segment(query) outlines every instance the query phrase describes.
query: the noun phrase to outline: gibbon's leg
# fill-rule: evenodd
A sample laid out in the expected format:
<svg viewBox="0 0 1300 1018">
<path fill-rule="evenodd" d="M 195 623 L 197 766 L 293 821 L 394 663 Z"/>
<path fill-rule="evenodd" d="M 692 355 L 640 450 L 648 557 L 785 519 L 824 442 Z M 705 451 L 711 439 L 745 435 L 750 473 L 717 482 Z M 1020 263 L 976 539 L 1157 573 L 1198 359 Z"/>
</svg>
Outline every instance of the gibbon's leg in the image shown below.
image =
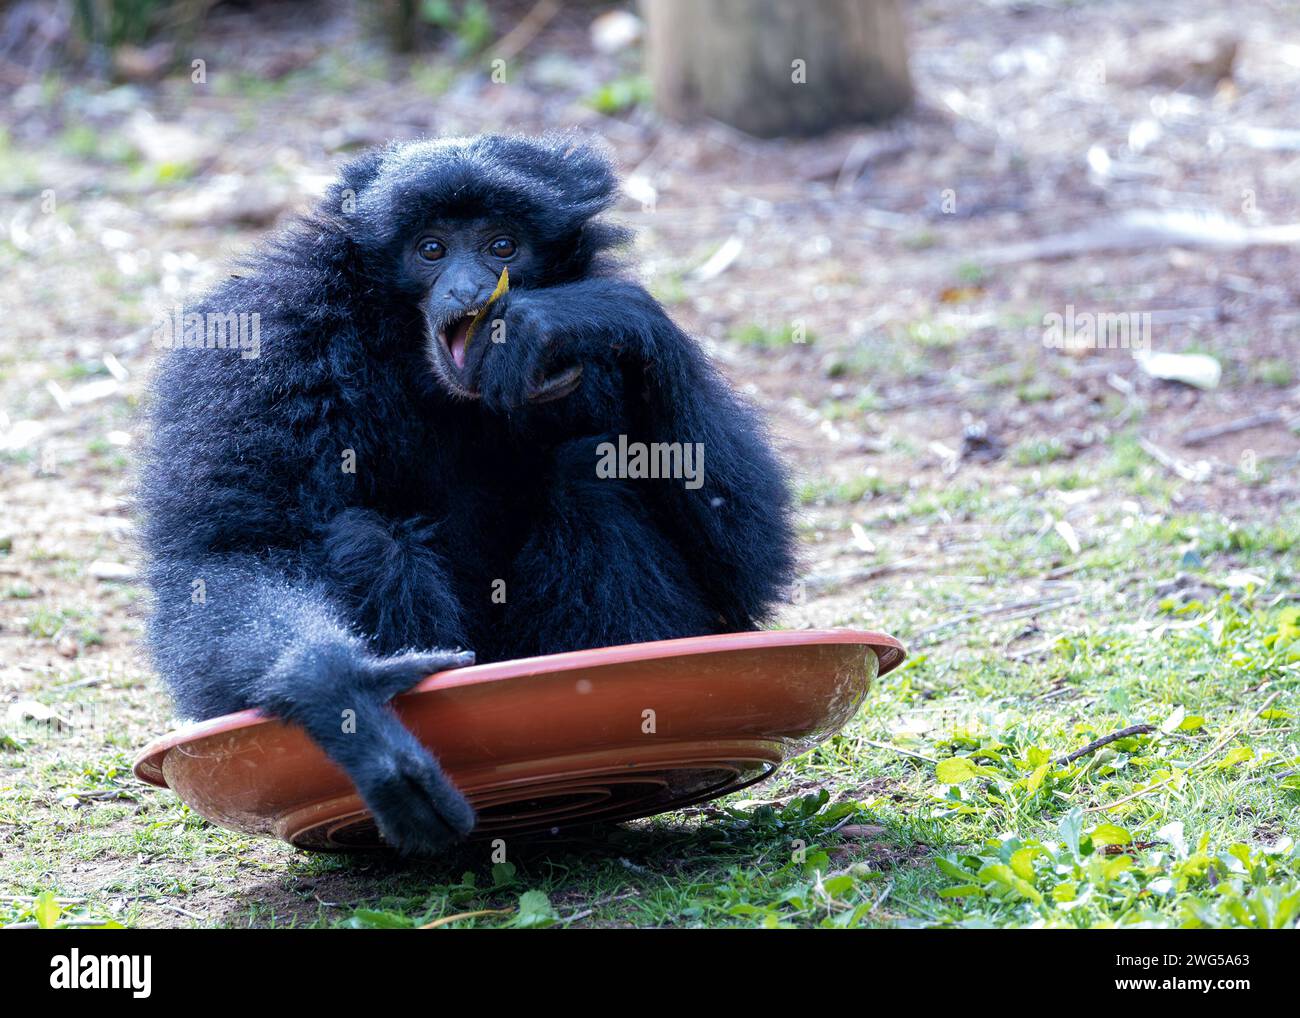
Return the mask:
<svg viewBox="0 0 1300 1018">
<path fill-rule="evenodd" d="M 539 520 L 514 561 L 506 597 L 503 631 L 512 657 L 706 634 L 718 629 L 678 550 L 661 534 L 647 512 L 636 485 L 681 483 L 669 480 L 628 480 L 596 476 L 597 445 L 615 439 L 608 436 L 577 439 L 556 448 L 554 473 Z"/>
<path fill-rule="evenodd" d="M 449 569 L 438 547 L 439 525 L 424 518 L 391 521 L 370 510 L 351 508 L 338 513 L 324 529 L 321 548 L 326 574 L 344 591 L 358 630 L 366 635 L 372 650 L 389 655 L 415 647 L 467 647 L 460 603 L 452 587 Z"/>
</svg>

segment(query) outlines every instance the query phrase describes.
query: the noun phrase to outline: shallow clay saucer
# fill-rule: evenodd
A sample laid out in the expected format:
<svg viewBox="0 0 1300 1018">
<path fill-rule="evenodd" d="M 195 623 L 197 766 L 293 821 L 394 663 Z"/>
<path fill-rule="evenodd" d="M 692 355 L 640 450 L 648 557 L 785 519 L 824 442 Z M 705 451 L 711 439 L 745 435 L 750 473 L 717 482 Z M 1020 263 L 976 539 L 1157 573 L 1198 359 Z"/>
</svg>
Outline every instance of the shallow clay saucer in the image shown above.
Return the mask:
<svg viewBox="0 0 1300 1018">
<path fill-rule="evenodd" d="M 475 837 L 492 837 L 654 815 L 725 794 L 770 776 L 778 766 L 832 735 L 855 715 L 874 678 L 900 665 L 906 654 L 898 641 L 880 633 L 834 630 L 742 633 L 604 648 L 474 666 L 432 675 L 393 701 L 402 720 L 435 754 L 480 815 Z M 276 836 L 301 848 L 334 851 L 384 847 L 370 815 L 348 779 L 299 728 L 248 710 L 183 727 L 151 743 L 133 768 L 140 779 L 173 790 L 204 818 L 238 831 Z"/>
</svg>

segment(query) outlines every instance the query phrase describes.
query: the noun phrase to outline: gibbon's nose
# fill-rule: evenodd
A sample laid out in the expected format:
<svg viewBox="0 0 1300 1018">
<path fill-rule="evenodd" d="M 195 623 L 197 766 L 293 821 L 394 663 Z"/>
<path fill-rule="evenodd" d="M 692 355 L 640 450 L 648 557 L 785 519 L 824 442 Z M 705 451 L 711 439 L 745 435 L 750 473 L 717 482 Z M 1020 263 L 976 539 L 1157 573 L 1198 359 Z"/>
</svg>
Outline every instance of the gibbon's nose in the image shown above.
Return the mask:
<svg viewBox="0 0 1300 1018">
<path fill-rule="evenodd" d="M 450 285 L 444 295 L 443 300 L 449 305 L 455 307 L 463 313 L 480 307 L 486 303 L 491 293 L 491 289 L 470 281 L 456 281 Z"/>
<path fill-rule="evenodd" d="M 462 311 L 466 311 L 473 307 L 473 298 L 477 290 L 468 286 L 450 289 L 446 294 L 444 299 L 449 304 Z"/>
</svg>

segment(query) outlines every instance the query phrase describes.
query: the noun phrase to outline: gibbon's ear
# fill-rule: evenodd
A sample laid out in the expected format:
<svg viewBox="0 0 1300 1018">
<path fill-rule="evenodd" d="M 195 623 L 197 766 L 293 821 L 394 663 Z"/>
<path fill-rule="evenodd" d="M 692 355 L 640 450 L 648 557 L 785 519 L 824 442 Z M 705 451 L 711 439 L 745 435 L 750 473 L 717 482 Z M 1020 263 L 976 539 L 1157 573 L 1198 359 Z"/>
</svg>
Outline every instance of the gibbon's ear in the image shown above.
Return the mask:
<svg viewBox="0 0 1300 1018">
<path fill-rule="evenodd" d="M 609 154 L 595 143 L 572 134 L 552 133 L 538 138 L 507 136 L 486 136 L 478 140 L 483 152 L 501 166 L 511 168 L 534 181 L 540 197 L 544 196 L 551 208 L 563 214 L 570 226 L 592 218 L 611 207 L 618 200 L 619 179 Z"/>
<path fill-rule="evenodd" d="M 611 157 L 603 144 L 584 139 L 572 133 L 551 133 L 538 137 L 488 135 L 475 139 L 471 147 L 480 161 L 528 211 L 528 218 L 535 228 L 534 239 L 545 268 L 535 281 L 549 283 L 576 280 L 598 269 L 597 260 L 605 251 L 628 243 L 633 231 L 599 218 L 617 202 L 622 186 Z"/>
<path fill-rule="evenodd" d="M 356 210 L 361 195 L 375 179 L 384 157 L 384 147 L 376 147 L 363 152 L 340 167 L 338 178 L 330 185 L 317 208 L 327 220 L 341 224 Z"/>
<path fill-rule="evenodd" d="M 606 221 L 600 215 L 616 204 L 621 192 L 621 183 L 611 158 L 604 146 L 584 141 L 572 135 L 551 134 L 543 137 L 537 145 L 544 154 L 538 161 L 541 172 L 553 179 L 562 196 L 562 206 L 569 211 L 567 239 L 563 234 L 548 246 L 548 277 L 553 281 L 577 279 L 602 270 L 601 265 L 614 265 L 616 261 L 605 261 L 605 253 L 628 244 L 632 237 L 632 229 Z"/>
</svg>

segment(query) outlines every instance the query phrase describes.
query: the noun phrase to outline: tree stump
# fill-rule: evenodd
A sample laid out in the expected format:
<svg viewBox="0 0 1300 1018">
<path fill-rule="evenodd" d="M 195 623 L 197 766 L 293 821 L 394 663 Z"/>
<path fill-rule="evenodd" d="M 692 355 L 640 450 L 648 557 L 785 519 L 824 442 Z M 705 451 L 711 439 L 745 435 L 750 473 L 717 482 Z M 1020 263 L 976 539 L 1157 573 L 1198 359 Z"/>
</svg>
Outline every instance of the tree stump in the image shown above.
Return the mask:
<svg viewBox="0 0 1300 1018">
<path fill-rule="evenodd" d="M 818 0 L 809 4 L 785 0 L 643 0 L 648 26 L 649 69 L 658 110 L 679 121 L 710 117 L 760 137 L 815 134 L 843 124 L 879 120 L 899 112 L 910 103 L 912 88 L 907 66 L 903 18 L 899 0 Z"/>
</svg>

